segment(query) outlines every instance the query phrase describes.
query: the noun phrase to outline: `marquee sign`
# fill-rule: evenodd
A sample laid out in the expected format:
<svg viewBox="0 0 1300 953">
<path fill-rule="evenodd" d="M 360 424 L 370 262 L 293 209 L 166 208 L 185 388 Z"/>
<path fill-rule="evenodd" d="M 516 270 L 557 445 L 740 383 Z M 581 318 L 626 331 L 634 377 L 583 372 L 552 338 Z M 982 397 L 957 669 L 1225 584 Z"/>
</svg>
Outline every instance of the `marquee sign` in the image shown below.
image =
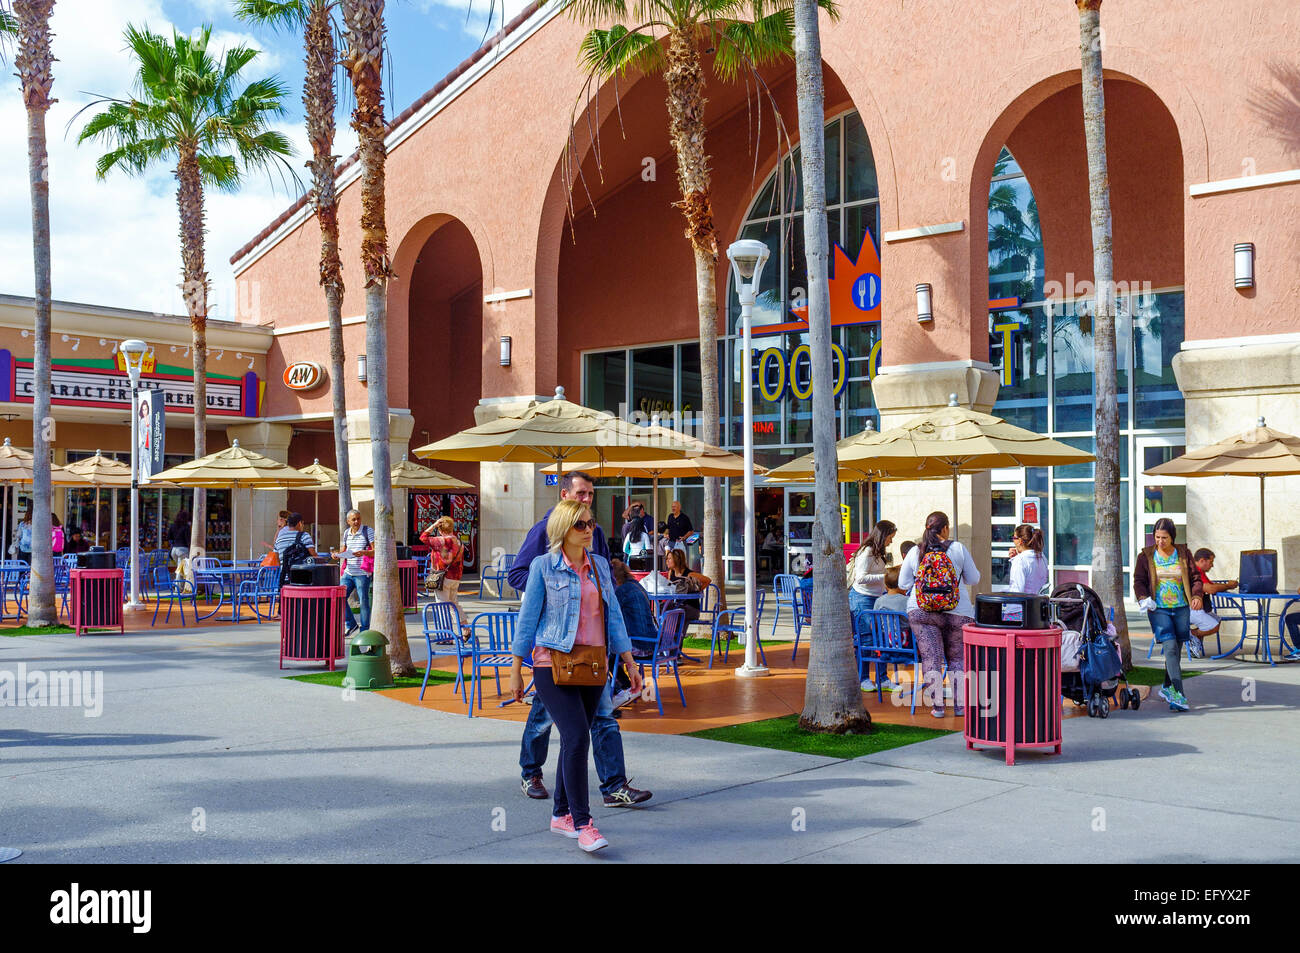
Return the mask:
<svg viewBox="0 0 1300 953">
<path fill-rule="evenodd" d="M 52 405 L 107 408 L 131 408 L 130 377 L 112 367 L 54 363 L 50 383 Z M 242 378 L 207 377 L 207 409 L 209 414 L 239 417 L 256 417 L 260 399 L 260 385 L 256 374 L 251 371 Z M 194 406 L 194 383 L 192 375 L 165 372 L 149 374 L 140 379 L 140 388 L 158 393 L 155 401 L 171 413 L 192 413 Z M 33 404 L 35 396 L 33 363 L 29 360 L 15 359 L 9 351 L 0 349 L 0 400 Z"/>
<path fill-rule="evenodd" d="M 283 372 L 283 382 L 285 386 L 293 390 L 302 391 L 312 389 L 323 381 L 325 377 L 325 371 L 321 363 L 300 361 L 289 365 Z"/>
</svg>

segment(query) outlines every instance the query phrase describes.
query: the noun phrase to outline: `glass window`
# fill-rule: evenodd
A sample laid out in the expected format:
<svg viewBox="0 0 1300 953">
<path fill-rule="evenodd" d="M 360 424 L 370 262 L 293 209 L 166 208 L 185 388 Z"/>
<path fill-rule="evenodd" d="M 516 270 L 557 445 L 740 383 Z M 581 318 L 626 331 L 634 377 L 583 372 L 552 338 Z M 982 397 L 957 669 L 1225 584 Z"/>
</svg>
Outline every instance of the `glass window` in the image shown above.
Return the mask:
<svg viewBox="0 0 1300 953">
<path fill-rule="evenodd" d="M 1136 295 L 1131 299 L 1134 369 L 1134 384 L 1136 404 L 1134 426 L 1139 429 L 1182 428 L 1185 424 L 1185 402 L 1173 373 L 1172 360 L 1179 351 L 1184 337 L 1184 296 L 1182 291 L 1162 294 Z"/>
<path fill-rule="evenodd" d="M 782 261 L 782 225 L 780 219 L 765 223 L 747 225 L 741 232 L 740 238 L 761 240 L 769 248 L 769 259 L 764 269 L 761 285 L 753 311 L 752 323 L 755 328 L 761 325 L 783 323 L 789 320 L 784 304 L 786 292 L 781 285 L 784 268 L 778 263 Z M 740 321 L 740 305 L 728 272 L 728 327 L 737 335 L 741 334 Z"/>
<path fill-rule="evenodd" d="M 1056 479 L 1093 479 L 1095 475 L 1095 462 L 1054 467 Z M 1090 437 L 1062 437 L 1056 438 L 1061 442 L 1095 455 L 1096 451 L 1095 438 Z M 1120 472 L 1121 478 L 1129 477 L 1128 438 L 1120 437 Z"/>
<path fill-rule="evenodd" d="M 1022 302 L 1038 301 L 1043 299 L 1044 254 L 1042 236 L 1036 203 L 1028 182 L 1005 147 L 996 163 L 990 187 L 988 214 L 989 298 L 1019 297 Z"/>
<path fill-rule="evenodd" d="M 1054 556 L 1057 565 L 1090 565 L 1092 560 L 1095 500 L 1095 488 L 1091 482 L 1058 482 L 1055 487 L 1054 510 L 1055 517 Z M 1130 552 L 1129 531 L 1128 480 L 1122 480 L 1120 484 L 1120 529 L 1124 563 L 1128 566 Z"/>
<path fill-rule="evenodd" d="M 861 252 L 866 237 L 869 233 L 874 246 L 878 251 L 880 246 L 879 229 L 879 206 L 875 203 L 851 206 L 844 210 L 845 231 L 843 247 L 849 258 L 856 262 Z"/>
<path fill-rule="evenodd" d="M 700 350 L 698 342 L 678 345 L 679 379 L 681 406 L 680 429 L 697 436 L 702 435 L 696 432 L 693 415 L 702 412 L 702 388 Z M 719 400 L 719 407 L 723 406 Z"/>
<path fill-rule="evenodd" d="M 583 398 L 586 405 L 596 410 L 602 410 L 618 415 L 627 401 L 626 384 L 627 363 L 625 350 L 619 350 L 585 355 L 585 388 Z"/>
<path fill-rule="evenodd" d="M 990 362 L 1002 372 L 1001 383 L 993 412 L 1011 423 L 1037 433 L 1046 433 L 1048 425 L 1047 416 L 1048 376 L 1047 320 L 1043 307 L 1032 307 L 990 313 Z"/>
<path fill-rule="evenodd" d="M 1092 301 L 1080 300 L 1053 307 L 1053 374 L 1055 381 L 1055 430 L 1059 432 L 1089 432 L 1095 427 L 1094 353 Z M 1121 429 L 1128 429 L 1128 382 L 1130 322 L 1126 306 L 1117 309 L 1115 325 L 1117 358 L 1117 394 Z"/>
<path fill-rule="evenodd" d="M 845 153 L 845 175 L 846 179 L 845 200 L 849 202 L 867 199 L 876 199 L 878 195 L 877 179 L 872 151 L 865 127 L 859 115 L 855 112 L 844 118 Z"/>
<path fill-rule="evenodd" d="M 669 346 L 636 349 L 632 351 L 632 394 L 631 411 L 644 413 L 648 417 L 654 414 L 668 415 L 674 410 L 674 348 Z"/>
</svg>

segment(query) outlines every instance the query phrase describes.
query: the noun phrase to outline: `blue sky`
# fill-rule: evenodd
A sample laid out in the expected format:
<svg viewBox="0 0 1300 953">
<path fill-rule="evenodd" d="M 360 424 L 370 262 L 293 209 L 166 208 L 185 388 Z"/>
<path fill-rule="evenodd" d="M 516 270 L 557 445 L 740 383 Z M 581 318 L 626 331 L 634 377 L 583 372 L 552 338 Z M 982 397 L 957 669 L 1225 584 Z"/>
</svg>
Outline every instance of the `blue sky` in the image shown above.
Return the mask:
<svg viewBox="0 0 1300 953">
<path fill-rule="evenodd" d="M 76 135 L 91 113 L 75 114 L 99 95 L 123 95 L 129 91 L 133 68 L 123 51 L 122 31 L 128 22 L 165 33 L 173 28 L 186 33 L 208 22 L 214 26 L 214 49 L 242 41 L 265 51 L 249 68 L 250 79 L 276 72 L 289 87 L 288 114 L 277 125 L 297 147 L 296 169 L 309 153 L 302 128 L 301 88 L 303 71 L 300 35 L 257 31 L 233 18 L 229 0 L 57 0 L 54 13 L 55 103 L 47 117 L 50 163 L 53 298 L 166 313 L 185 313 L 178 289 L 180 258 L 174 179 L 170 169 L 159 167 L 140 180 L 114 174 L 102 181 L 95 177 L 94 162 L 102 149 L 94 144 L 76 146 Z M 477 49 L 488 27 L 489 0 L 388 0 L 386 9 L 392 68 L 385 80 L 387 114 L 396 115 Z M 32 295 L 33 287 L 25 115 L 12 65 L 0 71 L 0 293 Z M 207 267 L 213 283 L 213 318 L 232 318 L 235 312 L 234 283 L 229 257 L 299 195 L 278 180 L 253 179 L 236 195 L 207 195 Z M 344 157 L 354 151 L 355 136 L 341 111 L 335 150 Z M 507 21 L 527 5 L 527 0 L 503 0 Z M 491 31 L 499 27 L 502 0 L 498 0 Z"/>
</svg>

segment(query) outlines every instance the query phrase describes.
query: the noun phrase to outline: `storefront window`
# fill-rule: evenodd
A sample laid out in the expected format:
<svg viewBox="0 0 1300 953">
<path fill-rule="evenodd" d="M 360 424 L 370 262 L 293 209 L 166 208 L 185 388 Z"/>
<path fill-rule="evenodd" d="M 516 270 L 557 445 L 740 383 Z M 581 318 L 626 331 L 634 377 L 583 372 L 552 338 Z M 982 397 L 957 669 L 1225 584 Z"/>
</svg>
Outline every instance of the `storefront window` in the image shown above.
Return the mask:
<svg viewBox="0 0 1300 953">
<path fill-rule="evenodd" d="M 1185 402 L 1174 376 L 1172 362 L 1184 339 L 1184 297 L 1182 292 L 1134 295 L 1131 306 L 1132 318 L 1134 366 L 1134 385 L 1136 401 L 1134 426 L 1138 429 L 1183 428 L 1185 419 Z"/>
<path fill-rule="evenodd" d="M 627 402 L 626 381 L 627 363 L 625 350 L 591 353 L 585 356 L 585 372 L 584 399 L 586 406 L 618 415 L 621 406 Z"/>
<path fill-rule="evenodd" d="M 1043 299 L 1044 250 L 1036 202 L 1027 180 L 1008 150 L 1004 148 L 996 163 L 990 189 L 988 216 L 989 242 L 989 298 L 994 299 L 1016 297 L 1022 302 L 1039 301 Z"/>
<path fill-rule="evenodd" d="M 1002 375 L 994 412 L 1011 423 L 1037 433 L 1044 433 L 1047 429 L 1047 403 L 1049 375 L 1047 337 L 1047 319 L 1042 306 L 990 312 L 990 362 Z"/>
<path fill-rule="evenodd" d="M 1054 505 L 1055 526 L 1054 539 L 1054 562 L 1059 566 L 1086 566 L 1091 565 L 1094 535 L 1095 487 L 1091 482 L 1059 482 L 1055 484 Z M 1120 528 L 1124 565 L 1130 565 L 1130 508 L 1127 504 L 1130 490 L 1128 480 L 1120 480 Z"/>
</svg>

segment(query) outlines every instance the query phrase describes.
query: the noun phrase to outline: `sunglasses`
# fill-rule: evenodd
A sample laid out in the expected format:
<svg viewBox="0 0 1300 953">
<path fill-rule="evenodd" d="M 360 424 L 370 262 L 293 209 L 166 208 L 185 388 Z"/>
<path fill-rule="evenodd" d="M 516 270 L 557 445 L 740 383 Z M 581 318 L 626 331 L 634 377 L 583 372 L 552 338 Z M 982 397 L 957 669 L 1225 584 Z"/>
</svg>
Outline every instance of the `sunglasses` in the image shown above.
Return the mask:
<svg viewBox="0 0 1300 953">
<path fill-rule="evenodd" d="M 572 528 L 580 532 L 585 532 L 594 529 L 596 524 L 595 520 L 578 520 L 573 524 Z"/>
</svg>

